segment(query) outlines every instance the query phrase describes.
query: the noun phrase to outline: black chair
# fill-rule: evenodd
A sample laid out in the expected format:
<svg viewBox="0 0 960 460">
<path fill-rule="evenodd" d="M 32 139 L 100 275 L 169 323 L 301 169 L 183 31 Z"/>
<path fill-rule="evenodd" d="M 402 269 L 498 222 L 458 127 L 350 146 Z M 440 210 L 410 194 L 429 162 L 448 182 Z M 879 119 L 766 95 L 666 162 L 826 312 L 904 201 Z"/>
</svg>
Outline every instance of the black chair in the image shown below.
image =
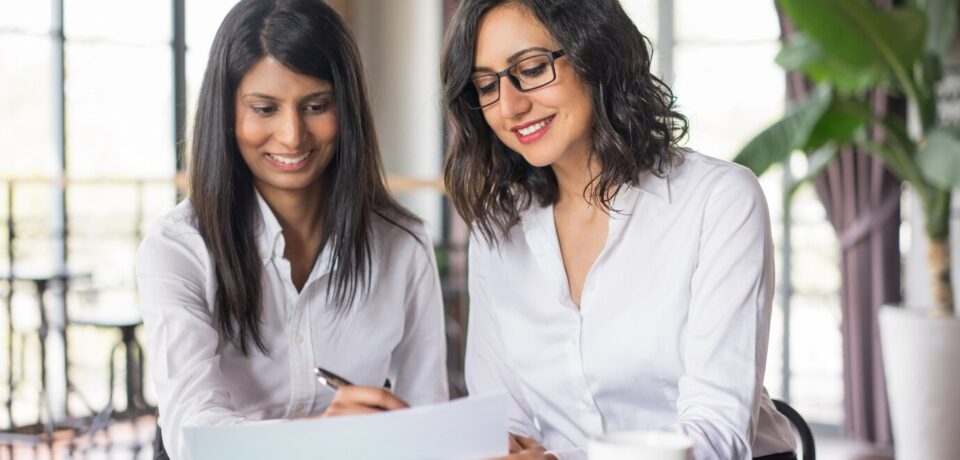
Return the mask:
<svg viewBox="0 0 960 460">
<path fill-rule="evenodd" d="M 89 288 L 83 291 L 77 291 L 77 309 L 72 310 L 68 320 L 71 326 L 79 326 L 118 331 L 120 336 L 111 349 L 107 363 L 109 367 L 107 405 L 100 410 L 90 410 L 96 414 L 85 435 L 92 440 L 98 432 L 106 433 L 106 448 L 111 448 L 112 444 L 109 434 L 109 428 L 112 423 L 118 421 L 127 421 L 134 422 L 141 416 L 156 414 L 156 408 L 149 405 L 144 399 L 144 354 L 142 346 L 136 337 L 136 329 L 143 324 L 140 315 L 131 306 L 134 300 L 126 298 L 121 294 Z M 126 403 L 121 411 L 115 408 L 115 390 L 119 378 L 125 391 Z M 137 441 L 129 446 L 135 458 L 144 445 Z M 117 356 L 122 350 L 122 359 L 118 361 Z"/>
<path fill-rule="evenodd" d="M 815 460 L 815 444 L 813 435 L 809 426 L 800 413 L 787 403 L 780 400 L 772 399 L 776 409 L 788 419 L 799 436 L 800 440 L 801 456 L 801 460 Z"/>
</svg>

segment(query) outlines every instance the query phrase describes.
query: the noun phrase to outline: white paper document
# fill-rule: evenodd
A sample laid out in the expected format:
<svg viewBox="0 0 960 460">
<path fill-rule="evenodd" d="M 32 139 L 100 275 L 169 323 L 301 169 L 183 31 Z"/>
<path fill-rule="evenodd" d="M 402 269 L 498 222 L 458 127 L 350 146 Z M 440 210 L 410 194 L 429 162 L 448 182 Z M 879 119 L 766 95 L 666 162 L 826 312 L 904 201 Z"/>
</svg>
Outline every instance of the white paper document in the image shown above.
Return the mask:
<svg viewBox="0 0 960 460">
<path fill-rule="evenodd" d="M 225 426 L 186 428 L 184 435 L 192 460 L 225 459 L 269 459 L 432 460 L 481 459 L 507 455 L 506 400 L 505 393 L 464 398 L 444 403 L 376 414 Z"/>
</svg>

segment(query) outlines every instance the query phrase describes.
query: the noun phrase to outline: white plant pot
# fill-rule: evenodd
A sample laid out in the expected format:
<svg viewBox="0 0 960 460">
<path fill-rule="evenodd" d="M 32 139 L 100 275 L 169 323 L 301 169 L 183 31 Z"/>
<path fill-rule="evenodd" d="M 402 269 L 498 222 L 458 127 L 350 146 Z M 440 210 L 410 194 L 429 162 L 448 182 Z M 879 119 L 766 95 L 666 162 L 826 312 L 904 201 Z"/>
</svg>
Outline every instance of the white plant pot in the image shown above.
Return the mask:
<svg viewBox="0 0 960 460">
<path fill-rule="evenodd" d="M 881 309 L 879 316 L 881 343 L 897 460 L 951 460 L 960 458 L 960 318 L 930 318 L 926 312 L 889 306 Z"/>
</svg>

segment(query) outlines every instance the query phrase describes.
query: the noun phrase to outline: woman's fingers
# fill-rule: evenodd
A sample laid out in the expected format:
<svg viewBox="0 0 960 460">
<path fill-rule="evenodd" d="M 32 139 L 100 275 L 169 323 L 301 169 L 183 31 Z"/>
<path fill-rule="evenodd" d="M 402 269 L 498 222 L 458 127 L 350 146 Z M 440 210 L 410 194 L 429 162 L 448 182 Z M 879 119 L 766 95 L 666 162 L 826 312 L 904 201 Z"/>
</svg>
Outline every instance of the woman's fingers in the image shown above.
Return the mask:
<svg viewBox="0 0 960 460">
<path fill-rule="evenodd" d="M 530 450 L 543 449 L 543 447 L 536 441 L 530 438 L 525 437 L 520 435 L 512 434 L 511 433 L 511 437 L 515 438 L 516 441 L 521 448 L 520 450 Z"/>
<path fill-rule="evenodd" d="M 404 409 L 409 406 L 390 392 L 382 388 L 356 385 L 347 385 L 339 388 L 328 409 L 324 412 L 324 416 L 345 415 L 371 413 L 386 410 Z"/>
<path fill-rule="evenodd" d="M 518 460 L 537 459 L 552 458 L 552 456 L 544 456 L 546 449 L 533 439 L 512 433 L 508 435 L 509 443 L 509 455 L 498 460 Z"/>
<path fill-rule="evenodd" d="M 509 453 L 513 454 L 519 452 L 523 450 L 523 448 L 516 438 L 518 436 L 511 433 L 508 437 L 509 443 L 508 445 L 509 449 Z"/>
<path fill-rule="evenodd" d="M 365 405 L 373 407 L 378 407 L 387 410 L 394 410 L 408 408 L 409 406 L 389 391 L 378 387 L 351 385 L 340 387 L 334 400 L 339 398 L 352 403 Z"/>
<path fill-rule="evenodd" d="M 355 415 L 377 413 L 384 411 L 380 408 L 357 404 L 341 403 L 331 404 L 323 414 L 324 417 L 331 416 Z"/>
</svg>

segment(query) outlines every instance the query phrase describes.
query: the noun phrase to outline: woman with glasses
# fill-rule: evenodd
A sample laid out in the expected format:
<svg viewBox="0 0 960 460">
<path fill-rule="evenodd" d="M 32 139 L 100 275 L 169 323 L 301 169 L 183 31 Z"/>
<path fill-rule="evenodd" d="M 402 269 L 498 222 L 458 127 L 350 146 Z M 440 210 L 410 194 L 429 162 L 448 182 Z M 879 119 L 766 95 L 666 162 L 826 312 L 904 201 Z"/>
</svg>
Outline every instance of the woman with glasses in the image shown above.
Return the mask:
<svg viewBox="0 0 960 460">
<path fill-rule="evenodd" d="M 452 201 L 472 230 L 469 258 L 470 310 L 466 370 L 470 393 L 508 392 L 511 458 L 584 458 L 587 438 L 604 433 L 628 430 L 668 430 L 681 432 L 693 441 L 695 459 L 794 458 L 795 445 L 787 420 L 778 413 L 762 386 L 773 292 L 773 254 L 766 201 L 755 177 L 746 169 L 676 146 L 687 130 L 686 119 L 675 110 L 671 89 L 650 73 L 650 46 L 615 0 L 463 0 L 451 21 L 442 57 L 442 78 L 450 139 L 444 179 Z"/>
<path fill-rule="evenodd" d="M 192 426 L 238 424 L 261 420 L 367 413 L 448 399 L 443 312 L 432 246 L 422 223 L 390 198 L 385 185 L 358 51 L 351 33 L 334 11 L 320 0 L 243 0 L 228 13 L 214 39 L 199 98 L 190 163 L 190 196 L 152 227 L 139 249 L 137 263 L 138 287 L 158 400 L 163 443 L 173 458 L 188 458 L 182 430 Z M 319 365 L 357 384 L 342 386 L 335 394 L 316 382 L 313 370 Z M 383 388 L 388 380 L 393 383 L 393 393 Z"/>
</svg>

